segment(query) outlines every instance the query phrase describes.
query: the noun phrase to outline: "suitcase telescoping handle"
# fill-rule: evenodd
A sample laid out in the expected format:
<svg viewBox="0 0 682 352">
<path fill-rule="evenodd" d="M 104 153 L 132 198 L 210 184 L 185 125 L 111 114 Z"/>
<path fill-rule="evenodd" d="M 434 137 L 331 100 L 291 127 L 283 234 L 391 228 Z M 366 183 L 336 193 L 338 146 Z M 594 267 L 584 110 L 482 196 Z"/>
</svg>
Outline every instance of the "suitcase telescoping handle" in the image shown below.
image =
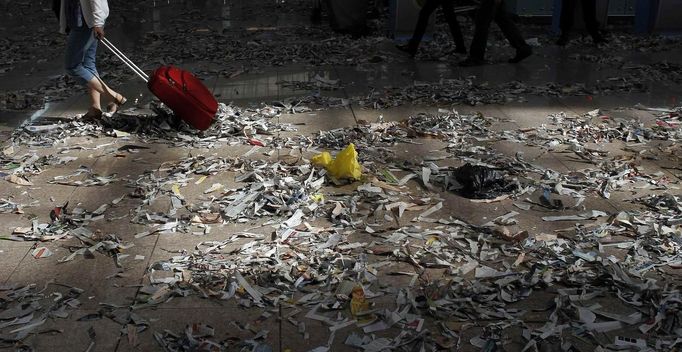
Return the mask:
<svg viewBox="0 0 682 352">
<path fill-rule="evenodd" d="M 150 77 L 132 61 L 107 39 L 103 37 L 101 40 L 102 44 L 108 49 L 133 71 L 135 73 L 146 82 L 148 83 Z"/>
</svg>

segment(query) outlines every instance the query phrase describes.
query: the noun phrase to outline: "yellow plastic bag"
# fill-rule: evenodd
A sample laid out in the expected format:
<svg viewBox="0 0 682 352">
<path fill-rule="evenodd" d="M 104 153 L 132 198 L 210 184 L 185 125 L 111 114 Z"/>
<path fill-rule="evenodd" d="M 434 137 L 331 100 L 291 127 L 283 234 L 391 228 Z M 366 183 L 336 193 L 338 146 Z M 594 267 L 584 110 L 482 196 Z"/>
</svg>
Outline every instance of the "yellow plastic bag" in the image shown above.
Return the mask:
<svg viewBox="0 0 682 352">
<path fill-rule="evenodd" d="M 323 152 L 311 158 L 311 162 L 316 165 L 326 168 L 331 164 L 332 160 L 331 154 L 328 152 Z"/>
<path fill-rule="evenodd" d="M 332 160 L 331 156 L 328 152 L 324 152 L 313 157 L 311 161 L 315 164 L 326 168 L 332 177 L 339 179 L 343 179 L 360 180 L 362 176 L 361 167 L 358 161 L 354 144 L 351 143 Z"/>
</svg>

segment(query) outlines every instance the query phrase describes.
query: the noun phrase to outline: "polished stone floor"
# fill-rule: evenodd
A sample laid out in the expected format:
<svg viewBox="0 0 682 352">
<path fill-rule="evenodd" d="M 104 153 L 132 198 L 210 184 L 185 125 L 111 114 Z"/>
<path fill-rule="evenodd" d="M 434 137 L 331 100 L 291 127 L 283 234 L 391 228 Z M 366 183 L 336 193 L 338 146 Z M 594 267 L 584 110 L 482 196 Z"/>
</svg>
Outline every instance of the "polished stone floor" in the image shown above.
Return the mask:
<svg viewBox="0 0 682 352">
<path fill-rule="evenodd" d="M 304 340 L 293 325 L 272 318 L 256 323 L 264 310 L 239 307 L 233 300 L 225 302 L 194 297 L 176 298 L 162 306 L 134 311 L 151 323 L 133 344 L 121 332 L 121 326 L 107 319 L 86 322 L 76 321 L 78 317 L 97 312 L 102 302 L 126 307 L 132 305 L 147 277 L 148 265 L 173 255 L 173 251 L 194 248 L 200 241 L 221 240 L 227 234 L 244 230 L 255 224 L 232 224 L 201 238 L 180 234 L 133 238 L 142 228 L 123 219 L 94 223 L 94 229 L 117 234 L 136 245 L 125 253 L 144 259 L 128 262 L 124 277 L 105 279 L 116 271 L 111 258 L 104 256 L 57 264 L 57 260 L 68 252 L 68 244 L 59 241 L 42 243 L 56 254 L 40 260 L 33 257 L 34 242 L 0 241 L 0 282 L 4 285 L 36 284 L 39 288 L 51 280 L 83 289 L 82 304 L 68 319 L 50 319 L 39 329 L 47 333 L 30 335 L 21 343 L 38 351 L 69 351 L 86 350 L 90 342 L 87 329 L 93 325 L 97 333 L 95 351 L 144 351 L 161 350 L 151 332 L 167 330 L 179 332 L 189 323 L 204 322 L 216 327 L 218 341 L 228 337 L 247 338 L 253 334 L 237 329 L 228 322 L 252 323 L 252 330 L 270 330 L 265 341 L 276 351 L 307 351 L 327 343 L 329 328 L 317 322 L 309 321 L 310 339 Z M 602 57 L 621 56 L 635 65 L 664 61 L 682 65 L 682 47 L 678 45 L 655 53 L 587 47 L 556 48 L 542 26 L 532 25 L 526 35 L 544 38 L 532 57 L 517 66 L 505 63 L 512 51 L 504 46 L 491 49 L 490 65 L 472 68 L 457 67 L 456 62 L 464 57 L 448 56 L 447 60 L 409 59 L 394 49 L 391 40 L 377 42 L 377 49 L 392 59 L 382 62 L 358 65 L 291 63 L 275 66 L 260 65 L 233 76 L 229 74 L 248 63 L 202 60 L 202 52 L 195 58 L 182 57 L 180 65 L 198 73 L 220 101 L 245 108 L 312 93 L 281 86 L 280 81 L 306 81 L 317 75 L 343 83 L 341 89 L 314 93 L 339 98 L 362 97 L 377 89 L 409 86 L 416 81 L 437 82 L 442 79 L 466 77 L 492 86 L 512 81 L 541 85 L 551 81 L 560 84 L 579 82 L 589 85 L 623 71 L 604 64 L 566 59 L 577 51 Z M 416 113 L 446 108 L 469 114 L 481 113 L 504 121 L 492 129 L 518 131 L 547 123 L 547 115 L 561 112 L 577 116 L 596 109 L 613 118 L 636 119 L 646 125 L 655 121 L 654 113 L 633 108 L 637 105 L 672 108 L 681 105 L 682 84 L 673 82 L 647 81 L 645 91 L 573 96 L 524 96 L 525 100 L 501 104 L 432 106 L 407 104 L 387 109 L 365 109 L 353 98 L 347 108 L 324 109 L 310 113 L 281 115 L 281 122 L 297 123 L 299 135 L 312 135 L 318 131 L 353 126 L 360 120 L 375 121 L 380 115 L 387 121 L 400 121 Z M 112 16 L 108 30 L 112 40 L 133 57 L 150 33 L 164 33 L 178 25 L 188 31 L 204 30 L 236 38 L 258 31 L 261 42 L 267 42 L 271 33 L 308 23 L 308 12 L 287 9 L 287 2 L 256 0 L 209 0 L 111 1 Z M 37 200 L 38 206 L 27 208 L 24 214 L 0 214 L 0 236 L 7 236 L 16 227 L 29 226 L 33 217 L 47 222 L 51 208 L 67 201 L 91 209 L 131 192 L 123 182 L 100 187 L 72 187 L 47 183 L 52 177 L 71 173 L 82 165 L 100 174 L 117 174 L 130 179 L 191 154 L 243 155 L 251 147 L 236 145 L 215 150 L 199 148 L 174 148 L 161 144 L 149 144 L 149 149 L 140 151 L 134 158 L 120 158 L 97 149 L 71 150 L 68 155 L 79 157 L 78 162 L 49 168 L 32 179 L 34 186 L 24 187 L 0 180 L 0 196 L 26 205 Z M 12 40 L 25 40 L 36 27 L 40 37 L 56 39 L 42 50 L 22 53 L 36 58 L 17 62 L 9 72 L 0 75 L 0 91 L 30 90 L 62 74 L 60 37 L 52 35 L 55 24 L 46 1 L 7 1 L 0 4 L 0 32 Z M 12 131 L 26 121 L 53 117 L 71 118 L 87 109 L 87 97 L 74 85 L 65 99 L 49 102 L 42 110 L 0 111 L 0 141 L 8 141 Z M 485 147 L 511 156 L 519 152 L 541 166 L 568 173 L 595 165 L 562 152 L 498 141 Z M 448 192 L 437 194 L 444 199 L 444 213 L 479 225 L 515 209 L 511 201 L 476 205 Z M 639 166 L 649 174 L 661 173 L 670 185 L 669 193 L 682 195 L 680 155 L 660 154 L 660 158 L 638 159 Z M 613 214 L 634 207 L 627 199 L 648 193 L 644 189 L 606 199 L 588 198 L 589 208 Z M 419 162 L 422 155 L 444 149 L 445 143 L 434 140 L 420 140 L 420 145 L 400 144 L 393 149 L 397 157 Z M 130 75 L 116 87 L 140 108 L 152 99 L 143 82 Z M 542 213 L 529 212 L 519 217 L 519 226 L 535 233 L 551 232 L 570 225 L 541 222 Z M 65 142 L 71 145 L 91 147 L 107 143 L 126 143 L 107 136 L 91 136 Z M 330 351 L 354 350 L 342 343 L 349 332 L 339 331 Z M 480 350 L 467 343 L 475 333 L 474 329 L 463 332 L 462 352 Z M 528 304 L 540 307 L 552 301 L 552 293 L 545 292 Z M 617 155 L 630 155 L 617 146 L 606 144 L 596 146 Z M 153 58 L 136 56 L 146 70 L 160 63 Z M 120 216 L 130 211 L 124 202 L 112 216 Z M 38 150 L 42 154 L 59 153 L 58 147 Z M 516 342 L 506 349 L 519 352 L 523 346 Z M 284 47 L 298 39 L 274 43 Z M 164 53 L 174 43 L 163 41 Z M 425 191 L 416 186 L 410 186 L 417 195 Z M 17 145 L 17 152 L 27 152 L 31 149 Z M 397 327 L 381 335 L 395 336 Z M 679 284 L 679 268 L 672 271 Z M 110 56 L 100 48 L 99 57 Z M 539 322 L 547 318 L 537 311 Z M 444 274 L 434 269 L 433 275 Z"/>
</svg>

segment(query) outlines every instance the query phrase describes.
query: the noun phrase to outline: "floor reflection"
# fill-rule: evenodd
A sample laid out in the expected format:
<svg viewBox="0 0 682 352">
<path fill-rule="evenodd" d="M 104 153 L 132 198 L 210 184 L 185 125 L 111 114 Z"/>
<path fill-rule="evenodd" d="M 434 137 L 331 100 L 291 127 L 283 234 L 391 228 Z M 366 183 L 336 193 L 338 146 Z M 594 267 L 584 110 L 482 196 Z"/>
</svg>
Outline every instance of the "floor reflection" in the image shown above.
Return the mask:
<svg viewBox="0 0 682 352">
<path fill-rule="evenodd" d="M 319 76 L 325 79 L 331 79 L 333 74 L 329 71 L 299 71 L 285 73 L 277 72 L 256 77 L 238 78 L 225 81 L 218 84 L 214 92 L 223 101 L 250 99 L 274 98 L 303 93 L 311 93 L 308 91 L 298 91 L 294 89 L 283 87 L 281 83 L 286 82 L 307 82 L 312 81 L 315 76 Z"/>
</svg>

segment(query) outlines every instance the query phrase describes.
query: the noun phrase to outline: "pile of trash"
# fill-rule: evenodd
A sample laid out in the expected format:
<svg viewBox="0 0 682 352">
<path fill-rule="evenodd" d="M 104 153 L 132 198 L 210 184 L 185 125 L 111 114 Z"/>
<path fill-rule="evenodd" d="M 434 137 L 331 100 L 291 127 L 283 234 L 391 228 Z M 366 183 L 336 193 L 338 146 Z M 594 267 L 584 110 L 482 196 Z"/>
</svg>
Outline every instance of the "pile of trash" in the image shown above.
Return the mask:
<svg viewBox="0 0 682 352">
<path fill-rule="evenodd" d="M 124 199 L 134 202 L 129 221 L 146 226 L 135 238 L 174 233 L 201 236 L 222 231 L 227 224 L 250 224 L 254 226 L 212 241 L 197 239 L 198 244 L 151 263 L 132 308 L 136 311 L 162 306 L 189 295 L 220 301 L 231 300 L 244 309 L 257 309 L 268 315 L 281 307 L 283 323 L 294 325 L 303 338 L 311 334 L 310 321 L 323 323 L 330 336 L 317 350 L 326 351 L 341 340 L 348 347 L 367 351 L 457 348 L 465 344 L 494 350 L 516 338 L 520 349 L 547 346 L 647 346 L 665 350 L 676 343 L 677 288 L 667 283 L 667 270 L 681 268 L 682 209 L 677 195 L 656 195 L 632 200 L 646 209 L 614 212 L 591 208 L 588 198 L 597 195 L 606 198 L 641 184 L 664 190 L 677 186 L 662 175 L 648 175 L 637 168 L 637 162 L 586 146 L 595 143 L 623 142 L 644 145 L 653 140 L 679 141 L 679 109 L 661 110 L 653 127 L 611 118 L 598 110 L 579 116 L 552 114 L 545 125 L 513 131 L 497 131 L 491 128 L 502 120 L 479 114 L 462 114 L 446 109 L 434 114 L 417 114 L 399 122 L 364 122 L 355 127 L 320 132 L 312 138 L 298 140 L 303 148 L 344 149 L 361 170 L 356 183 L 336 188 L 331 163 L 345 156 L 320 153 L 313 158 L 249 158 L 253 151 L 239 157 L 188 156 L 126 181 L 131 193 L 93 211 L 56 207 L 50 225 L 34 221 L 32 226 L 15 230 L 15 239 L 49 241 L 73 237 L 80 241 L 61 262 L 100 254 L 112 256 L 119 267 L 125 264 L 124 252 L 130 245 L 114 235 L 95 233 L 87 228 Z M 189 324 L 185 332 L 155 331 L 154 338 L 165 349 L 206 347 L 215 350 L 268 348 L 264 335 L 248 330 L 242 339 L 220 339 L 221 332 L 206 324 Z M 221 106 L 224 117 L 206 135 L 248 142 L 246 129 L 278 128 L 270 124 L 287 107 L 271 106 L 250 110 Z M 508 156 L 484 146 L 499 141 L 552 149 L 563 148 L 590 161 L 583 170 L 562 173 L 536 165 L 519 154 Z M 474 204 L 496 202 L 515 209 L 481 224 L 452 217 L 439 190 L 457 192 Z M 417 143 L 425 137 L 445 141 L 443 158 L 422 155 L 423 163 L 408 163 L 387 155 L 399 143 Z M 129 311 L 105 306 L 96 318 L 116 318 L 132 345 L 149 324 Z M 16 156 L 7 149 L 2 165 L 24 171 L 16 175 L 23 177 L 65 160 L 55 157 Z M 83 167 L 74 174 L 91 176 L 74 183 L 72 175 L 53 177 L 52 183 L 98 186 L 120 181 L 116 175 L 100 176 Z M 543 212 L 536 221 L 566 223 L 569 228 L 549 232 L 524 229 L 521 210 Z M 35 146 L 52 146 L 62 129 L 41 134 L 25 128 L 16 136 L 31 135 Z M 139 129 L 137 138 L 166 143 L 164 132 Z M 528 308 L 525 304 L 548 292 L 556 292 L 545 308 Z M 658 337 L 655 341 L 621 336 L 627 327 Z M 183 189 L 200 187 L 199 196 L 190 198 Z M 37 248 L 36 259 L 51 255 L 48 249 Z M 623 307 L 599 304 L 598 297 L 616 302 Z M 439 165 L 446 157 L 462 166 Z M 159 212 L 158 201 L 168 204 L 168 210 Z M 1 209 L 18 209 L 9 200 Z M 538 324 L 537 311 L 548 312 Z M 601 333 L 619 333 L 607 340 Z M 90 131 L 94 135 L 105 132 L 99 127 Z M 387 151 L 384 157 L 371 149 Z"/>
<path fill-rule="evenodd" d="M 633 202 L 639 203 L 658 213 L 655 220 L 659 223 L 659 229 L 663 229 L 664 226 L 673 226 L 682 224 L 682 201 L 679 196 L 677 196 L 670 194 L 663 194 L 661 195 L 652 195 L 633 200 Z M 665 229 L 665 231 L 669 231 L 669 229 Z"/>
<path fill-rule="evenodd" d="M 146 112 L 134 108 L 109 116 L 105 115 L 100 123 L 88 123 L 76 117 L 68 119 L 44 119 L 34 123 L 27 124 L 13 131 L 12 140 L 15 145 L 36 146 L 58 146 L 70 137 L 97 135 L 122 136 L 137 135 L 141 142 L 152 143 L 160 142 L 176 147 L 188 146 L 210 148 L 228 144 L 238 141 L 249 143 L 256 134 L 270 135 L 280 131 L 295 131 L 295 127 L 289 124 L 272 121 L 283 112 L 283 107 L 269 106 L 242 109 L 231 105 L 220 104 L 214 122 L 207 131 L 198 132 L 179 119 L 166 107 L 158 103 L 151 103 L 152 112 Z"/>
<path fill-rule="evenodd" d="M 292 81 L 282 80 L 277 82 L 277 84 L 285 88 L 288 88 L 293 90 L 312 91 L 332 91 L 344 88 L 340 85 L 340 81 L 321 76 L 319 73 L 314 76 L 306 81 Z"/>
<path fill-rule="evenodd" d="M 617 77 L 598 81 L 592 86 L 587 86 L 583 83 L 559 84 L 552 82 L 541 85 L 532 85 L 516 81 L 509 82 L 495 86 L 484 82 L 476 83 L 476 76 L 471 77 L 442 79 L 437 82 L 415 82 L 411 86 L 403 87 L 388 87 L 383 90 L 372 91 L 368 95 L 351 98 L 364 108 L 383 109 L 407 104 L 433 106 L 462 105 L 503 104 L 511 102 L 524 102 L 526 96 L 580 96 L 629 92 L 640 92 L 648 90 L 647 81 Z"/>
<path fill-rule="evenodd" d="M 372 148 L 393 146 L 399 143 L 409 143 L 411 139 L 426 138 L 434 138 L 446 140 L 453 143 L 467 143 L 467 146 L 471 146 L 471 141 L 478 140 L 494 140 L 502 138 L 500 134 L 491 130 L 490 127 L 502 120 L 492 117 L 487 117 L 481 114 L 461 114 L 454 110 L 439 109 L 437 114 L 423 113 L 418 113 L 398 122 L 386 122 L 382 115 L 374 122 L 365 121 L 355 126 L 318 132 L 314 139 L 314 146 L 332 149 L 340 149 L 353 142 L 362 152 L 369 152 Z"/>
<path fill-rule="evenodd" d="M 210 224 L 220 224 L 228 222 L 245 222 L 253 218 L 291 217 L 285 223 L 296 227 L 304 213 L 314 212 L 317 208 L 314 196 L 325 180 L 309 165 L 289 165 L 285 163 L 272 163 L 261 160 L 244 160 L 237 158 L 189 157 L 167 167 L 167 175 L 145 174 L 130 184 L 134 189 L 132 197 L 141 199 L 140 205 L 135 210 L 136 215 L 131 221 L 139 223 L 155 223 L 172 218 L 180 220 L 165 222 L 160 226 L 167 230 L 201 223 L 207 230 Z M 219 183 L 213 183 L 202 192 L 208 198 L 200 203 L 187 204 L 179 189 L 192 182 L 196 185 L 201 185 L 208 176 L 225 172 L 228 170 L 240 170 L 241 174 L 235 176 L 235 182 L 239 184 L 246 183 L 245 187 L 229 188 Z M 151 204 L 159 197 L 169 197 L 170 208 L 168 213 L 170 217 L 159 214 L 151 214 L 144 209 Z M 184 207 L 191 212 L 188 214 L 177 214 Z M 142 237 L 155 232 L 146 232 L 135 237 Z M 194 176 L 200 176 L 198 180 L 194 181 Z"/>
<path fill-rule="evenodd" d="M 81 306 L 80 296 L 85 292 L 81 289 L 52 281 L 46 283 L 44 287 L 37 287 L 33 285 L 18 286 L 14 285 L 3 285 L 0 289 L 1 298 L 0 305 L 1 310 L 0 315 L 0 339 L 5 347 L 12 345 L 18 348 L 24 344 L 20 342 L 33 333 L 49 320 L 66 319 Z M 51 332 L 42 329 L 41 333 L 47 333 Z"/>
<path fill-rule="evenodd" d="M 302 318 L 321 322 L 329 327 L 330 338 L 327 349 L 343 328 L 358 327 L 365 335 L 349 334 L 344 343 L 355 348 L 380 351 L 389 348 L 405 350 L 421 345 L 431 349 L 455 347 L 468 342 L 477 347 L 502 345 L 510 332 L 490 334 L 496 327 L 517 326 L 523 330 L 524 346 L 534 346 L 562 341 L 563 345 L 581 343 L 570 336 L 578 334 L 603 347 L 625 343 L 617 338 L 610 341 L 590 333 L 615 331 L 630 326 L 663 336 L 656 343 L 658 348 L 674 344 L 675 338 L 666 339 L 677 325 L 670 318 L 678 309 L 666 303 L 677 297 L 674 287 L 664 288 L 644 276 L 658 265 L 676 267 L 682 262 L 678 254 L 680 243 L 669 240 L 670 231 L 680 231 L 679 224 L 662 232 L 654 227 L 636 226 L 648 213 L 619 213 L 592 230 L 581 231 L 575 239 L 555 234 L 519 232 L 514 234 L 499 231 L 498 224 L 514 225 L 517 212 L 512 212 L 481 226 L 450 219 L 433 220 L 440 226 L 428 230 L 419 226 L 442 208 L 442 204 L 429 208 L 409 224 L 390 231 L 376 231 L 367 225 L 362 236 L 347 226 L 324 230 L 307 224 L 297 227 L 281 227 L 272 236 L 241 233 L 221 242 L 202 242 L 193 251 L 183 251 L 169 259 L 154 263 L 149 270 L 149 285 L 142 288 L 143 294 L 135 309 L 161 304 L 173 297 L 182 297 L 192 294 L 220 300 L 234 300 L 244 308 L 285 306 L 288 321 L 304 335 L 308 332 Z M 509 306 L 532 298 L 535 290 L 545 291 L 553 286 L 559 292 L 546 323 L 538 326 L 525 321 L 530 311 Z M 369 187 L 360 186 L 348 205 L 376 204 L 378 194 Z M 495 320 L 467 342 L 462 340 L 465 331 L 477 327 L 465 324 L 473 319 L 478 321 Z M 593 299 L 600 296 L 612 297 L 630 308 L 617 310 L 594 303 Z M 345 224 L 368 223 L 376 219 L 373 214 L 355 210 Z M 166 332 L 155 335 L 159 343 L 198 344 Z M 412 280 L 405 286 L 381 282 L 379 277 L 384 275 L 406 276 Z M 372 309 L 372 299 L 388 296 L 394 304 L 391 309 Z M 448 277 L 428 279 L 428 269 L 444 268 Z M 394 338 L 376 337 L 375 333 L 398 327 L 400 332 Z M 400 263 L 408 263 L 414 270 L 397 269 Z M 327 215 L 334 218 L 338 205 Z M 656 307 L 668 307 L 669 312 L 662 312 Z M 390 192 L 378 198 L 391 198 Z M 588 220 L 574 216 L 575 221 Z"/>
<path fill-rule="evenodd" d="M 68 201 L 66 204 L 53 208 L 50 213 L 50 222 L 43 223 L 36 219 L 32 220 L 30 226 L 20 227 L 14 228 L 11 235 L 3 238 L 3 239 L 15 241 L 35 241 L 46 242 L 70 238 L 74 237 L 87 244 L 97 245 L 93 250 L 99 249 L 103 244 L 99 242 L 101 234 L 94 233 L 87 226 L 93 222 L 105 219 L 105 212 L 120 203 L 124 197 L 120 197 L 107 204 L 103 204 L 95 210 L 89 211 L 83 208 L 78 205 L 72 209 L 68 207 Z M 112 247 L 108 245 L 104 247 Z"/>
<path fill-rule="evenodd" d="M 682 82 L 682 66 L 673 62 L 663 61 L 646 64 L 637 64 L 629 62 L 622 56 L 606 56 L 599 54 L 576 53 L 569 56 L 573 60 L 599 64 L 596 69 L 610 70 L 617 69 L 623 72 L 623 76 L 617 76 L 609 77 L 606 81 L 614 81 L 631 82 L 632 87 L 639 86 L 644 86 L 652 83 L 675 84 Z"/>
<path fill-rule="evenodd" d="M 161 105 L 123 111 L 95 125 L 78 120 L 49 119 L 15 130 L 12 142 L 0 155 L 2 177 L 13 185 L 30 191 L 36 176 L 49 168 L 75 162 L 78 158 L 62 155 L 74 149 L 103 149 L 105 154 L 146 148 L 146 144 L 209 148 L 248 144 L 253 148 L 241 155 L 190 155 L 126 179 L 118 175 L 98 175 L 85 166 L 50 178 L 45 183 L 77 187 L 104 187 L 125 182 L 131 192 L 93 210 L 66 204 L 52 209 L 49 222 L 32 219 L 3 240 L 36 241 L 30 260 L 55 256 L 44 242 L 71 239 L 77 241 L 57 263 L 104 255 L 111 257 L 119 275 L 136 240 L 151 236 L 195 236 L 197 244 L 151 260 L 130 308 L 101 302 L 99 311 L 81 316 L 78 321 L 112 320 L 133 347 L 150 327 L 145 310 L 169 306 L 183 297 L 194 296 L 259 312 L 260 323 L 269 319 L 294 326 L 298 338 L 324 340 L 314 352 L 331 351 L 341 343 L 349 349 L 368 351 L 420 351 L 457 350 L 468 344 L 480 349 L 605 351 L 629 349 L 670 350 L 678 347 L 682 332 L 676 271 L 682 268 L 682 202 L 677 194 L 680 182 L 665 171 L 648 174 L 640 165 L 641 157 L 679 157 L 680 109 L 646 109 L 658 115 L 651 125 L 610 116 L 608 112 L 596 110 L 583 115 L 553 114 L 540 126 L 502 131 L 493 128 L 504 119 L 443 109 L 433 114 L 419 113 L 397 122 L 361 121 L 355 127 L 321 131 L 313 136 L 278 137 L 278 131 L 295 131 L 294 126 L 279 122 L 280 115 L 358 104 L 366 108 L 383 108 L 407 104 L 433 105 L 502 103 L 522 100 L 524 95 L 573 95 L 646 89 L 632 78 L 603 81 L 595 87 L 509 83 L 496 87 L 478 84 L 470 77 L 375 91 L 366 96 L 346 99 L 312 95 L 253 108 L 221 105 L 214 126 L 197 134 Z M 147 34 L 148 49 L 135 53 L 143 59 L 159 52 L 169 62 L 191 61 L 196 46 L 224 48 L 206 52 L 208 60 L 249 60 L 252 67 L 298 62 L 341 65 L 367 65 L 396 59 L 380 50 L 383 41 L 371 37 L 357 41 L 344 37 L 281 46 L 276 39 L 301 35 L 295 26 L 264 40 L 259 30 L 244 42 L 203 30 L 187 32 L 185 22 L 171 25 L 169 32 Z M 47 288 L 3 286 L 0 290 L 0 329 L 5 343 L 20 342 L 48 319 L 66 317 L 79 303 L 80 289 L 65 286 L 66 292 L 48 292 Z M 194 321 L 182 331 L 166 330 L 160 321 L 152 336 L 163 350 L 230 350 L 271 351 L 266 341 L 270 331 L 233 323 L 213 326 Z M 547 152 L 560 152 L 576 157 L 584 167 L 566 173 L 538 165 L 537 160 Z M 94 221 L 121 220 L 142 226 L 129 243 L 117 235 L 94 230 Z M 405 160 L 395 153 L 397 145 L 422 143 L 426 139 L 437 139 L 439 150 Z M 341 83 L 320 76 L 306 82 L 280 82 L 281 86 L 312 91 L 342 89 Z M 124 137 L 127 145 L 74 146 L 71 137 Z M 21 204 L 13 197 L 1 197 L 0 214 L 16 217 L 37 203 Z M 489 146 L 497 142 L 540 148 L 541 154 L 535 158 Z M 633 77 L 680 69 L 673 64 L 633 67 Z M 180 33 L 187 48 L 177 51 L 155 44 Z M 629 210 L 601 207 L 600 199 L 631 201 Z M 470 206 L 484 209 L 474 220 L 457 217 Z M 109 214 L 125 200 L 131 212 L 115 219 Z M 656 43 L 637 40 L 629 48 L 664 48 Z M 325 31 L 305 29 L 305 36 L 329 38 Z M 280 148 L 287 146 L 302 153 L 279 156 Z M 54 148 L 55 154 L 38 157 L 37 148 Z M 195 13 L 185 21 L 199 23 L 202 13 Z M 607 143 L 622 146 L 622 152 L 603 148 Z M 635 190 L 652 193 L 628 199 Z M 17 155 L 13 147 L 29 149 Z M 494 208 L 501 216 L 485 213 Z"/>
<path fill-rule="evenodd" d="M 215 336 L 215 328 L 207 324 L 195 323 L 196 324 L 187 325 L 184 331 L 178 334 L 168 330 L 154 333 L 154 338 L 163 349 L 165 351 L 221 351 L 225 350 L 229 347 L 234 347 L 232 341 L 228 341 L 224 344 L 208 340 Z M 263 336 L 268 336 L 264 334 Z"/>
<path fill-rule="evenodd" d="M 11 201 L 12 200 L 4 199 L 0 199 L 0 213 L 9 214 L 23 214 L 23 212 L 24 206 Z"/>
<path fill-rule="evenodd" d="M 382 109 L 408 104 L 419 105 L 444 105 L 463 104 L 468 105 L 491 104 L 501 104 L 518 100 L 525 91 L 516 91 L 502 90 L 493 87 L 475 83 L 475 77 L 455 79 L 442 79 L 438 82 L 415 82 L 412 86 L 402 87 L 386 88 L 382 91 L 374 91 L 364 97 L 357 97 L 360 106 L 365 108 Z"/>
<path fill-rule="evenodd" d="M 673 50 L 682 45 L 682 41 L 679 37 L 673 36 L 652 35 L 644 36 L 637 34 L 633 34 L 622 32 L 614 32 L 609 34 L 607 43 L 601 43 L 599 47 L 606 53 L 621 51 L 632 51 L 639 52 L 654 53 Z M 592 46 L 592 38 L 588 36 L 583 36 L 570 41 L 567 48 L 583 48 Z"/>
<path fill-rule="evenodd" d="M 467 342 L 478 347 L 502 345 L 509 335 L 494 327 L 519 326 L 524 332 L 526 346 L 539 346 L 558 339 L 565 345 L 582 343 L 564 335 L 565 331 L 608 332 L 635 325 L 643 330 L 669 335 L 664 313 L 652 323 L 647 322 L 647 310 L 636 308 L 645 305 L 653 309 L 674 298 L 674 291 L 664 290 L 643 277 L 658 265 L 677 267 L 682 260 L 676 253 L 680 244 L 667 238 L 680 230 L 679 200 L 675 197 L 643 199 L 652 211 L 609 214 L 594 210 L 575 215 L 545 216 L 544 221 L 582 221 L 604 219 L 584 228 L 580 227 L 576 237 L 513 230 L 519 212 L 511 212 L 480 226 L 453 219 L 433 217 L 444 205 L 433 200 L 408 201 L 407 190 L 378 181 L 356 187 L 356 191 L 341 198 L 317 195 L 321 181 L 308 166 L 212 157 L 192 157 L 167 167 L 168 176 L 148 178 L 136 184 L 166 188 L 156 193 L 180 198 L 179 186 L 195 181 L 191 175 L 202 177 L 239 169 L 236 181 L 247 185 L 229 189 L 215 183 L 203 193 L 211 196 L 202 204 L 186 205 L 192 212 L 181 218 L 198 226 L 253 219 L 265 215 L 276 230 L 272 235 L 242 232 L 222 241 L 201 242 L 194 250 L 181 251 L 171 258 L 153 263 L 149 270 L 149 284 L 143 287 L 134 308 L 158 306 L 173 297 L 192 295 L 221 300 L 236 300 L 243 308 L 286 306 L 288 320 L 304 334 L 308 333 L 299 315 L 328 324 L 332 339 L 343 329 L 358 325 L 367 335 L 349 334 L 345 344 L 366 350 L 407 349 L 416 345 L 445 348 L 461 345 L 462 333 L 476 327 L 463 325 L 463 321 L 493 319 L 497 320 Z M 399 123 L 360 125 L 357 143 L 407 138 L 406 128 L 417 132 L 410 136 L 436 134 L 445 140 L 466 135 L 467 128 L 478 130 L 470 139 L 499 138 L 502 134 L 485 129 L 492 120 L 479 115 L 461 116 L 446 114 L 439 116 L 424 115 Z M 567 209 L 547 194 L 555 193 L 584 199 L 596 186 L 586 181 L 600 174 L 588 173 L 584 183 L 576 182 L 575 176 L 560 175 L 550 170 L 539 171 L 558 178 L 545 180 L 553 187 L 543 193 L 539 203 L 519 203 L 519 209 L 541 206 L 560 212 Z M 545 325 L 536 327 L 524 320 L 528 311 L 506 307 L 510 304 L 531 299 L 535 290 L 545 290 L 549 286 L 559 286 L 555 305 Z M 232 341 L 212 342 L 206 339 L 216 334 L 212 327 L 181 336 L 168 331 L 154 333 L 161 346 L 199 346 L 205 343 L 222 350 Z M 584 132 L 573 123 L 593 115 L 573 118 L 550 116 L 551 121 L 576 134 L 571 140 L 581 144 L 597 137 L 618 141 L 628 137 L 621 124 L 613 133 Z M 452 178 L 462 185 L 485 186 L 489 183 L 470 175 L 477 173 L 496 181 L 505 177 L 496 170 L 480 166 L 467 165 L 453 170 Z M 416 271 L 393 273 L 414 278 L 410 287 L 397 287 L 377 281 L 379 276 L 401 261 L 412 264 Z M 607 295 L 635 309 L 626 315 L 590 302 L 594 298 Z M 422 211 L 412 222 L 387 231 L 384 226 L 406 211 Z M 603 346 L 647 345 L 645 340 L 618 338 L 607 341 L 597 337 L 592 343 Z M 382 296 L 395 297 L 395 310 L 372 310 L 370 300 Z M 458 280 L 423 280 L 427 269 L 445 268 Z M 370 337 L 372 333 L 394 327 L 403 329 L 394 339 Z M 330 147 L 346 141 L 321 132 L 320 141 Z M 318 217 L 328 217 L 334 228 L 320 228 L 309 224 Z M 648 303 L 636 298 L 661 292 L 661 300 Z M 658 339 L 658 348 L 674 344 L 674 340 Z M 613 277 L 613 286 L 604 286 L 602 277 Z M 661 219 L 659 209 L 671 209 L 672 213 Z M 318 185 L 308 189 L 304 180 L 318 181 Z M 665 250 L 655 257 L 647 252 L 655 248 Z M 615 172 L 622 177 L 632 177 L 635 172 Z M 412 252 L 408 242 L 425 249 Z M 612 251 L 635 249 L 625 256 Z M 422 224 L 439 224 L 434 228 L 422 228 Z M 431 313 L 440 323 L 433 327 Z M 663 227 L 647 225 L 663 221 Z M 346 131 L 337 129 L 338 138 Z M 369 204 L 380 204 L 380 211 Z M 498 155 L 489 160 L 503 160 Z"/>
</svg>

